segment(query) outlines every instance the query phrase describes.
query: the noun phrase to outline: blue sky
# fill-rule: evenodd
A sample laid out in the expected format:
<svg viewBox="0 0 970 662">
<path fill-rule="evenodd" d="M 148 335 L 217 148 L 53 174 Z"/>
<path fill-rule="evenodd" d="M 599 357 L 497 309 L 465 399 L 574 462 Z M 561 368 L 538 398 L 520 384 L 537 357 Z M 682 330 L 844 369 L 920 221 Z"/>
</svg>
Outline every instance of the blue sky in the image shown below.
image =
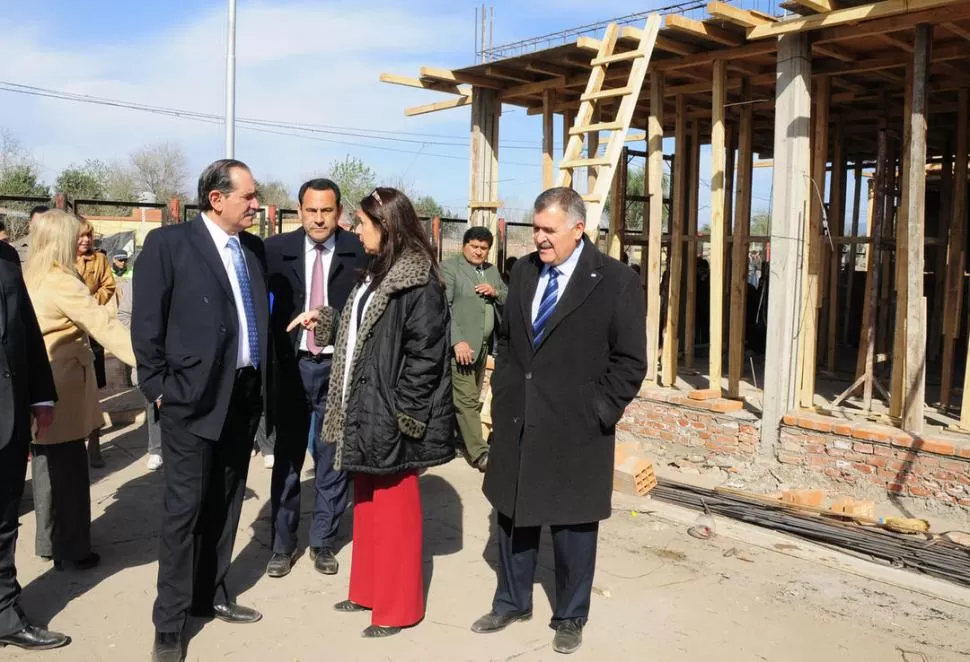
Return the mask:
<svg viewBox="0 0 970 662">
<path fill-rule="evenodd" d="M 325 174 L 330 163 L 349 154 L 360 157 L 375 170 L 381 183 L 401 181 L 453 208 L 462 209 L 468 200 L 468 107 L 406 119 L 403 108 L 444 99 L 447 95 L 379 83 L 380 72 L 415 75 L 422 64 L 454 68 L 473 64 L 475 2 L 432 0 L 408 4 L 382 1 L 359 4 L 302 0 L 238 0 L 237 37 L 237 114 L 242 117 L 386 132 L 396 140 L 374 140 L 320 133 L 311 138 L 237 130 L 236 156 L 250 163 L 258 179 L 281 179 L 294 190 L 307 178 Z M 215 114 L 223 113 L 226 28 L 225 0 L 173 0 L 151 3 L 124 3 L 113 0 L 0 0 L 6 35 L 0 46 L 1 81 Z M 223 155 L 224 126 L 128 110 L 0 92 L 0 126 L 17 136 L 40 163 L 44 180 L 52 181 L 63 167 L 88 159 L 121 160 L 140 146 L 165 141 L 180 143 L 189 158 L 190 179 L 210 161 Z M 531 3 L 495 1 L 495 45 L 670 4 L 653 2 L 635 6 L 614 0 L 535 0 Z M 501 122 L 500 193 L 508 219 L 518 221 L 541 187 L 540 123 L 521 109 L 505 106 Z M 754 211 L 767 210 L 770 197 L 770 169 L 759 169 L 754 180 Z M 702 185 L 700 195 L 700 225 L 709 214 L 709 191 Z M 710 181 L 707 149 L 702 152 L 701 180 Z"/>
</svg>

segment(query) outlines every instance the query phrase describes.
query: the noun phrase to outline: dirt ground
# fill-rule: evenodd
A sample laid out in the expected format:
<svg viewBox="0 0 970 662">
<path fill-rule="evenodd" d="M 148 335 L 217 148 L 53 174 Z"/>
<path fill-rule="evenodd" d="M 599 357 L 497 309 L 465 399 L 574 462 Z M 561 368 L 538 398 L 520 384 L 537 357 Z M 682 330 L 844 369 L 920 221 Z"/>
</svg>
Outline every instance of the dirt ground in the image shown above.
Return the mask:
<svg viewBox="0 0 970 662">
<path fill-rule="evenodd" d="M 885 567 L 742 524 L 718 519 L 716 539 L 701 542 L 685 534 L 696 513 L 646 499 L 617 499 L 615 515 L 602 526 L 592 613 L 577 660 L 751 661 L 970 662 L 970 592 L 953 585 Z M 561 659 L 549 648 L 553 632 L 547 627 L 553 583 L 551 550 L 546 539 L 537 580 L 534 620 L 491 635 L 471 634 L 469 624 L 488 610 L 496 578 L 491 566 L 496 556 L 490 508 L 480 492 L 481 476 L 459 460 L 427 473 L 421 478 L 425 516 L 425 566 L 428 585 L 427 616 L 418 626 L 386 640 L 362 640 L 359 633 L 369 622 L 367 615 L 334 613 L 330 606 L 346 596 L 350 562 L 350 512 L 341 526 L 340 574 L 331 578 L 317 574 L 305 555 L 286 579 L 269 579 L 262 574 L 269 555 L 269 473 L 258 456 L 253 461 L 230 580 L 239 590 L 241 603 L 259 608 L 265 616 L 259 624 L 243 626 L 190 620 L 187 660 L 360 661 L 540 661 Z M 149 615 L 154 595 L 162 475 L 145 470 L 146 431 L 135 423 L 104 434 L 107 468 L 92 472 L 93 538 L 102 566 L 88 572 L 59 572 L 33 555 L 34 522 L 28 480 L 17 559 L 26 610 L 33 619 L 74 637 L 70 647 L 38 655 L 4 648 L 1 659 L 83 662 L 149 660 L 153 631 Z"/>
</svg>

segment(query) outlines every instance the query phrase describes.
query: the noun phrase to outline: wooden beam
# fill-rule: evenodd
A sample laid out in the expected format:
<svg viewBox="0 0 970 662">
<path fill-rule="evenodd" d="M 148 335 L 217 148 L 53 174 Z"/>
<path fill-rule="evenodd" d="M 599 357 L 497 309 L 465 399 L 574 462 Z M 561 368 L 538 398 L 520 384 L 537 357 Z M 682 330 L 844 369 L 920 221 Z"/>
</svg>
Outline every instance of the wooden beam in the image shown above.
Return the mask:
<svg viewBox="0 0 970 662">
<path fill-rule="evenodd" d="M 828 160 L 828 133 L 831 87 L 831 78 L 824 76 L 817 79 L 813 116 L 814 126 L 812 143 L 813 159 L 812 175 L 808 183 L 809 207 L 809 224 L 805 234 L 805 258 L 803 262 L 803 274 L 804 292 L 801 309 L 803 313 L 801 329 L 799 333 L 800 355 L 799 405 L 804 408 L 814 407 L 818 329 L 818 311 L 820 304 L 819 287 L 821 226 L 826 185 L 826 164 Z"/>
<path fill-rule="evenodd" d="M 943 23 L 943 27 L 951 32 L 956 35 L 966 40 L 970 40 L 970 31 L 952 22 Z"/>
<path fill-rule="evenodd" d="M 623 248 L 623 236 L 626 223 L 626 212 L 627 178 L 628 148 L 624 147 L 621 152 L 621 157 L 618 163 L 611 187 L 611 200 L 613 201 L 609 216 L 608 254 L 615 259 L 621 259 Z"/>
<path fill-rule="evenodd" d="M 898 173 L 900 200 L 897 210 L 895 227 L 896 249 L 894 257 L 895 267 L 895 311 L 894 330 L 892 336 L 892 366 L 890 392 L 890 416 L 896 418 L 903 416 L 906 369 L 905 364 L 907 358 L 906 343 L 908 280 L 909 275 L 907 241 L 909 224 L 907 218 L 910 209 L 909 197 L 912 190 L 909 184 L 909 170 L 911 163 L 909 151 L 912 125 L 913 67 L 912 60 L 906 67 L 906 72 L 903 103 L 903 135 Z"/>
<path fill-rule="evenodd" d="M 844 123 L 836 116 L 834 123 L 834 132 L 831 183 L 831 192 L 829 200 L 829 226 L 830 236 L 839 236 L 843 234 L 845 212 L 847 175 L 848 164 L 845 155 Z M 826 370 L 831 374 L 836 373 L 837 344 L 839 281 L 842 263 L 841 247 L 825 241 L 826 251 L 829 257 L 827 283 L 828 287 L 827 300 L 827 339 Z"/>
<path fill-rule="evenodd" d="M 665 18 L 665 24 L 667 29 L 697 37 L 726 46 L 734 47 L 744 44 L 744 35 L 699 21 L 694 20 L 678 14 L 668 14 Z"/>
<path fill-rule="evenodd" d="M 562 114 L 562 141 L 563 157 L 565 157 L 567 147 L 570 137 L 570 130 L 576 123 L 576 114 L 575 110 L 564 110 Z M 571 179 L 568 185 L 571 188 L 575 188 Z"/>
<path fill-rule="evenodd" d="M 730 309 L 728 397 L 740 398 L 740 383 L 744 371 L 745 355 L 745 336 L 748 254 L 748 238 L 750 230 L 752 198 L 753 163 L 753 107 L 744 104 L 741 109 L 738 138 L 737 189 L 736 211 L 733 225 L 732 244 Z M 742 99 L 747 100 L 751 93 L 747 83 L 743 88 Z"/>
<path fill-rule="evenodd" d="M 857 244 L 853 242 L 849 247 L 846 292 L 844 304 L 842 339 L 843 344 L 849 344 L 849 327 L 850 315 L 853 308 L 853 291 L 856 273 L 857 251 Z M 861 159 L 856 157 L 854 165 L 853 180 L 854 187 L 852 220 L 850 237 L 857 238 L 859 229 L 863 165 Z M 868 213 L 870 214 L 867 227 L 871 226 L 872 199 L 871 194 L 868 200 Z"/>
<path fill-rule="evenodd" d="M 958 102 L 959 107 L 955 129 L 955 155 L 949 239 L 947 250 L 947 269 L 945 290 L 944 331 L 940 404 L 944 411 L 949 409 L 955 363 L 954 354 L 955 344 L 958 337 L 962 314 L 965 255 L 964 251 L 967 211 L 968 152 L 970 145 L 968 138 L 968 123 L 970 119 L 970 90 L 960 90 Z M 961 426 L 970 430 L 970 420 L 964 422 L 962 418 L 970 412 L 970 407 L 961 411 Z M 964 393 L 969 391 L 965 376 Z"/>
<path fill-rule="evenodd" d="M 906 30 L 911 30 L 920 23 L 929 23 L 936 24 L 947 21 L 961 20 L 970 17 L 970 3 L 956 3 L 928 9 L 917 9 L 913 11 L 881 18 L 840 25 L 823 29 L 815 36 L 815 43 L 830 43 L 848 40 L 852 41 L 867 37 L 878 37 L 884 34 Z"/>
<path fill-rule="evenodd" d="M 931 362 L 939 358 L 942 343 L 944 310 L 946 306 L 943 294 L 946 290 L 946 267 L 949 221 L 950 223 L 953 192 L 953 146 L 948 131 L 939 168 L 940 177 L 939 196 L 939 207 L 936 220 L 937 229 L 936 236 L 937 244 L 933 247 L 934 261 L 933 268 L 934 282 L 933 286 L 934 302 L 928 329 L 927 358 Z"/>
<path fill-rule="evenodd" d="M 543 154 L 542 158 L 543 180 L 543 191 L 553 187 L 554 183 L 554 161 L 553 150 L 554 142 L 553 138 L 554 126 L 554 116 L 553 112 L 554 98 L 555 94 L 553 90 L 546 90 L 543 94 Z"/>
<path fill-rule="evenodd" d="M 700 121 L 695 119 L 691 123 L 689 141 L 688 195 L 687 212 L 687 232 L 688 236 L 687 249 L 686 285 L 687 293 L 685 309 L 685 367 L 693 370 L 694 360 L 696 324 L 697 241 L 698 219 L 699 175 L 701 132 Z"/>
<path fill-rule="evenodd" d="M 682 260 L 684 247 L 682 242 L 686 207 L 686 196 L 688 169 L 688 159 L 686 99 L 683 95 L 676 98 L 674 169 L 671 190 L 672 203 L 669 222 L 670 232 L 670 246 L 668 250 L 668 281 L 667 308 L 662 361 L 662 385 L 670 387 L 676 386 L 680 319 Z"/>
<path fill-rule="evenodd" d="M 790 0 L 790 3 L 803 7 L 816 13 L 824 13 L 831 12 L 837 8 L 831 0 Z"/>
<path fill-rule="evenodd" d="M 417 78 L 385 73 L 381 73 L 379 79 L 382 82 L 415 88 L 426 89 L 462 95 L 467 95 L 471 93 L 471 86 L 459 86 L 455 84 L 431 81 L 423 81 Z"/>
<path fill-rule="evenodd" d="M 698 48 L 670 38 L 658 36 L 655 47 L 660 50 L 682 56 L 693 54 L 698 52 Z"/>
<path fill-rule="evenodd" d="M 767 18 L 747 10 L 741 9 L 725 2 L 714 1 L 708 3 L 706 9 L 708 14 L 712 16 L 734 24 L 744 28 L 749 28 L 776 22 L 775 18 Z"/>
<path fill-rule="evenodd" d="M 461 83 L 471 84 L 477 87 L 500 90 L 505 86 L 500 82 L 489 79 L 487 76 L 462 72 L 456 72 L 446 68 L 430 67 L 421 67 L 419 74 L 419 78 L 456 84 Z"/>
<path fill-rule="evenodd" d="M 651 72 L 656 71 L 668 72 L 713 63 L 718 55 L 723 56 L 723 51 L 714 51 L 702 52 L 678 58 L 673 58 L 651 62 L 650 67 Z M 775 53 L 776 45 L 775 41 L 763 41 L 738 47 L 730 51 L 730 56 L 733 61 Z"/>
<path fill-rule="evenodd" d="M 453 99 L 412 107 L 405 109 L 405 116 L 414 116 L 470 105 L 473 98 L 471 94 Z"/>
<path fill-rule="evenodd" d="M 471 144 L 469 206 L 469 225 L 487 227 L 495 237 L 498 231 L 497 212 L 502 205 L 498 195 L 498 179 L 499 122 L 501 110 L 501 103 L 495 90 L 475 89 L 471 118 Z M 493 242 L 488 259 L 494 263 L 497 258 L 497 242 Z"/>
<path fill-rule="evenodd" d="M 748 29 L 747 40 L 759 40 L 778 36 L 782 34 L 789 34 L 866 21 L 903 14 L 925 9 L 937 8 L 960 3 L 963 0 L 885 0 L 869 4 L 837 10 L 811 16 L 788 19 L 768 25 L 758 26 Z"/>
<path fill-rule="evenodd" d="M 647 380 L 656 382 L 657 374 L 660 326 L 660 306 L 661 248 L 663 213 L 663 173 L 664 169 L 663 154 L 663 82 L 663 74 L 652 72 L 650 76 L 650 94 L 651 100 L 648 121 L 648 147 L 646 194 L 649 199 L 649 212 L 644 225 L 648 225 L 648 237 L 646 268 L 641 270 L 646 286 L 647 322 Z"/>
<path fill-rule="evenodd" d="M 586 141 L 587 143 L 587 154 L 588 158 L 592 159 L 597 157 L 599 149 L 599 132 L 592 132 L 587 135 Z M 597 167 L 591 166 L 587 168 L 587 195 L 593 195 L 597 178 Z M 598 107 L 593 110 L 591 121 L 593 123 L 598 123 L 600 115 L 600 108 Z"/>
<path fill-rule="evenodd" d="M 818 44 L 813 46 L 813 51 L 821 55 L 839 60 L 843 62 L 849 63 L 853 62 L 857 59 L 855 54 L 842 47 L 832 44 Z"/>
<path fill-rule="evenodd" d="M 711 209 L 710 284 L 710 334 L 709 357 L 709 390 L 721 392 L 722 384 L 723 299 L 725 229 L 724 218 L 725 194 L 725 174 L 727 155 L 725 128 L 726 76 L 726 64 L 724 60 L 715 60 L 713 71 L 711 154 L 711 184 L 710 205 Z"/>
<path fill-rule="evenodd" d="M 919 25 L 915 31 L 913 77 L 910 123 L 910 144 L 906 184 L 910 189 L 907 218 L 908 228 L 908 259 L 906 348 L 903 414 L 903 428 L 913 433 L 922 434 L 925 425 L 924 416 L 926 372 L 926 300 L 924 294 L 924 255 L 927 136 L 926 114 L 928 75 L 933 26 Z"/>
</svg>

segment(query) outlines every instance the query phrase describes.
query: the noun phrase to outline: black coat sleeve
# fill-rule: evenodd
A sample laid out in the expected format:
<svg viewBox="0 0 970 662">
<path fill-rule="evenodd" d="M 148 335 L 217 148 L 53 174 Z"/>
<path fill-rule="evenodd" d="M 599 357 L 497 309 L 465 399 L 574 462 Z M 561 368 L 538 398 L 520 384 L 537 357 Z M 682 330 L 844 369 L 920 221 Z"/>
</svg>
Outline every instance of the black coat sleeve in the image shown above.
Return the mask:
<svg viewBox="0 0 970 662">
<path fill-rule="evenodd" d="M 139 386 L 147 399 L 152 402 L 162 395 L 162 385 L 167 369 L 165 350 L 169 308 L 172 290 L 172 267 L 165 240 L 158 229 L 148 234 L 137 262 L 137 268 L 133 275 L 133 296 L 131 332 L 133 349 L 136 357 Z"/>
<path fill-rule="evenodd" d="M 402 333 L 402 364 L 395 392 L 398 427 L 403 434 L 416 438 L 423 438 L 431 415 L 433 395 L 439 385 L 447 365 L 450 350 L 449 311 L 445 295 L 440 284 L 434 281 L 408 294 L 415 299 L 408 309 Z"/>
<path fill-rule="evenodd" d="M 612 428 L 621 418 L 627 405 L 632 401 L 639 391 L 646 373 L 646 315 L 643 291 L 636 274 L 631 270 L 627 282 L 618 296 L 609 331 L 610 352 L 609 365 L 605 374 L 598 380 L 595 404 L 598 417 L 605 428 Z"/>
</svg>

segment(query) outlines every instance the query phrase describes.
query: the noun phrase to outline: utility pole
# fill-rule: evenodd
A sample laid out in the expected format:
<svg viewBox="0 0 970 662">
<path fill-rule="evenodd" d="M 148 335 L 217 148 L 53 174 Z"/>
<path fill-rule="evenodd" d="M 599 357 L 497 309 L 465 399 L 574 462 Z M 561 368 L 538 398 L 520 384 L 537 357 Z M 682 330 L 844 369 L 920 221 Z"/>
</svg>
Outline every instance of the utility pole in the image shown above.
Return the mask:
<svg viewBox="0 0 970 662">
<path fill-rule="evenodd" d="M 234 158 L 235 132 L 235 60 L 236 30 L 235 26 L 236 18 L 236 0 L 228 0 L 228 37 L 226 63 L 226 110 L 225 114 L 226 134 L 226 158 Z"/>
</svg>

